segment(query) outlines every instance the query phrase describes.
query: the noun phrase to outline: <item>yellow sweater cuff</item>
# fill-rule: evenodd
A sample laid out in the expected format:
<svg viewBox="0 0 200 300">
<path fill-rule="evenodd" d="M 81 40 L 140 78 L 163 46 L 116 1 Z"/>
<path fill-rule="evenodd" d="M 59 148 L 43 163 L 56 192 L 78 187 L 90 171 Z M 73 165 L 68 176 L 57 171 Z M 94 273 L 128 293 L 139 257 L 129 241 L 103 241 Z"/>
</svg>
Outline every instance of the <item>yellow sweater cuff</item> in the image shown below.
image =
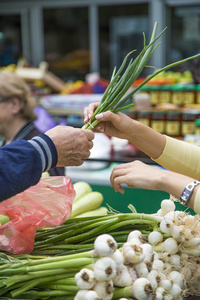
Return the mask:
<svg viewBox="0 0 200 300">
<path fill-rule="evenodd" d="M 200 214 L 200 189 L 198 189 L 194 200 L 194 209 L 195 213 Z"/>
</svg>

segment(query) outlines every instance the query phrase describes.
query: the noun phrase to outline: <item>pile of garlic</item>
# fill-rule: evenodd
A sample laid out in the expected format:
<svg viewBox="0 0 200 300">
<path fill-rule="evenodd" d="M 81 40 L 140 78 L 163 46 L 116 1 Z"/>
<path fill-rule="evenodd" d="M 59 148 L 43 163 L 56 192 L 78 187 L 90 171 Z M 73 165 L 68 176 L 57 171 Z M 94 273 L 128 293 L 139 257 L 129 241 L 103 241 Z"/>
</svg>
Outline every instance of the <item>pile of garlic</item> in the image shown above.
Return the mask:
<svg viewBox="0 0 200 300">
<path fill-rule="evenodd" d="M 116 299 L 124 300 L 128 299 L 149 300 L 159 300 L 184 299 L 189 295 L 200 295 L 200 289 L 199 285 L 200 273 L 199 265 L 200 261 L 200 229 L 199 218 L 197 215 L 193 216 L 182 211 L 176 211 L 174 202 L 169 199 L 164 199 L 161 204 L 161 209 L 155 214 L 161 217 L 160 227 L 155 229 L 146 237 L 138 230 L 131 231 L 128 236 L 127 240 L 119 250 L 117 243 L 113 237 L 108 234 L 103 234 L 97 237 L 94 243 L 94 248 L 93 252 L 94 260 L 93 264 L 81 270 L 76 274 L 75 279 L 77 285 L 80 289 L 75 296 L 74 300 L 105 300 Z"/>
</svg>

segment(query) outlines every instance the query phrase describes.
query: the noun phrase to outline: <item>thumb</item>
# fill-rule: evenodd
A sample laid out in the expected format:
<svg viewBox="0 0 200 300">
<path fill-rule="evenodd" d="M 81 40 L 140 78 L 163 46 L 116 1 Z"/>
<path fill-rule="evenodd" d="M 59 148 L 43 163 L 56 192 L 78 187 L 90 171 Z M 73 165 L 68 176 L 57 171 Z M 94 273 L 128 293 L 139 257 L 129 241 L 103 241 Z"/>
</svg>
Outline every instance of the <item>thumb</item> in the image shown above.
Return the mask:
<svg viewBox="0 0 200 300">
<path fill-rule="evenodd" d="M 100 121 L 109 121 L 113 123 L 117 122 L 118 118 L 117 114 L 112 113 L 111 111 L 106 111 L 108 112 L 104 112 L 96 115 L 96 119 Z"/>
</svg>

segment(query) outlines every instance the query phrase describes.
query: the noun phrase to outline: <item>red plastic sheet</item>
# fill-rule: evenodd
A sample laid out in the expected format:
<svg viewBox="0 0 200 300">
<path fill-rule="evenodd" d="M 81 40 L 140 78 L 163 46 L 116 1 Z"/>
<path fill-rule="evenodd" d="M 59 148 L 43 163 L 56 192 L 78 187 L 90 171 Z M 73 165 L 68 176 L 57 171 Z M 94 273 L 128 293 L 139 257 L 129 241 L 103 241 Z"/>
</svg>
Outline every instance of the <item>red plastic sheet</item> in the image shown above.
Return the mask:
<svg viewBox="0 0 200 300">
<path fill-rule="evenodd" d="M 23 192 L 0 203 L 0 214 L 7 215 L 10 219 L 10 221 L 0 227 L 0 250 L 16 254 L 29 254 L 33 249 L 36 230 L 41 228 L 57 226 L 61 224 L 66 220 L 70 218 L 72 209 L 72 204 L 75 197 L 75 191 L 71 179 L 68 177 L 63 176 L 55 177 L 51 177 L 41 178 L 40 182 L 36 185 L 28 189 Z"/>
</svg>

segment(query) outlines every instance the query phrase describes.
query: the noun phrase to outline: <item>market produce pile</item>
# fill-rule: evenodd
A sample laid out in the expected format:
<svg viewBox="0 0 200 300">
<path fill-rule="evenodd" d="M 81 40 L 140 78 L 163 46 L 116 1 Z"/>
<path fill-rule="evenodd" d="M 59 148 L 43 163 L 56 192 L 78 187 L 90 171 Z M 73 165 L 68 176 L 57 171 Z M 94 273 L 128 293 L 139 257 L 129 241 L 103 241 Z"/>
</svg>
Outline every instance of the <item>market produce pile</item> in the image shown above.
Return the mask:
<svg viewBox="0 0 200 300">
<path fill-rule="evenodd" d="M 120 213 L 110 208 L 107 215 L 101 216 L 79 217 L 71 218 L 61 225 L 54 228 L 39 229 L 36 235 L 34 251 L 29 255 L 11 255 L 1 252 L 0 257 L 0 299 L 73 299 L 77 300 L 120 299 L 185 299 L 188 295 L 200 295 L 199 283 L 200 227 L 199 216 L 176 210 L 175 203 L 170 199 L 164 199 L 161 203 L 161 208 L 154 214 L 143 214 L 135 212 L 132 206 L 133 212 L 127 213 Z"/>
</svg>

